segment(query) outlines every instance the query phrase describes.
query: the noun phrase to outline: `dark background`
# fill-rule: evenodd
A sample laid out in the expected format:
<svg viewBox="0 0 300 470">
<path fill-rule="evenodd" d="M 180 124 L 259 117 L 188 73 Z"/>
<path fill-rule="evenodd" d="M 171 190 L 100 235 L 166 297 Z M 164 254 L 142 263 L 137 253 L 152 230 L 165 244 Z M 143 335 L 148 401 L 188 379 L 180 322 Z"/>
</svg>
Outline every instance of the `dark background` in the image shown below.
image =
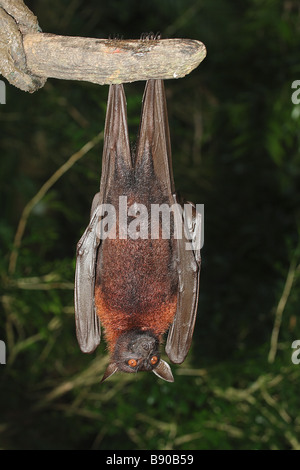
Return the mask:
<svg viewBox="0 0 300 470">
<path fill-rule="evenodd" d="M 7 104 L 0 107 L 1 163 L 0 177 L 1 211 L 0 233 L 1 247 L 0 266 L 1 286 L 0 337 L 7 344 L 7 364 L 0 366 L 0 446 L 5 449 L 147 449 L 151 450 L 228 449 L 300 449 L 299 388 L 299 366 L 291 362 L 291 343 L 300 337 L 299 314 L 299 203 L 300 171 L 299 140 L 300 106 L 292 103 L 292 81 L 300 79 L 300 7 L 296 0 L 273 1 L 169 0 L 136 1 L 28 0 L 27 4 L 37 16 L 43 31 L 57 34 L 105 38 L 116 35 L 137 40 L 143 32 L 161 32 L 164 38 L 189 38 L 202 40 L 207 48 L 207 58 L 188 77 L 165 82 L 168 105 L 176 188 L 190 200 L 205 204 L 205 245 L 203 249 L 199 309 L 191 352 L 183 366 L 172 366 L 176 383 L 168 384 L 152 374 L 116 375 L 104 384 L 99 383 L 108 360 L 104 344 L 92 355 L 81 354 L 75 337 L 73 291 L 76 244 L 87 224 L 93 195 L 98 191 L 101 167 L 102 141 L 98 144 L 58 180 L 25 218 L 26 225 L 15 269 L 8 269 L 16 231 L 24 208 L 49 178 L 77 151 L 103 129 L 108 87 L 79 82 L 49 79 L 44 88 L 30 95 L 7 84 Z M 138 127 L 144 82 L 125 85 L 130 133 L 133 143 Z M 272 331 L 278 334 L 278 343 L 271 344 Z"/>
</svg>

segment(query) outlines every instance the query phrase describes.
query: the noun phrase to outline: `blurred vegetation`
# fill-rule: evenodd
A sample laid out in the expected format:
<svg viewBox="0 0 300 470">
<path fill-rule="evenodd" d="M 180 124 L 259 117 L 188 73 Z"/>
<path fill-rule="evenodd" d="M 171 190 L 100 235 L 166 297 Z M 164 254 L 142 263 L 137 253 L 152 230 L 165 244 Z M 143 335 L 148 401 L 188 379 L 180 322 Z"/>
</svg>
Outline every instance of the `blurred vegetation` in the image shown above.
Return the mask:
<svg viewBox="0 0 300 470">
<path fill-rule="evenodd" d="M 108 360 L 104 344 L 92 355 L 82 355 L 76 342 L 74 320 L 73 291 L 76 244 L 88 222 L 91 200 L 99 185 L 103 129 L 108 88 L 85 83 L 49 79 L 45 87 L 31 96 L 7 85 L 7 104 L 0 107 L 1 151 L 0 193 L 1 197 L 0 239 L 1 243 L 0 270 L 1 282 L 0 338 L 7 343 L 7 364 L 0 366 L 0 447 L 6 449 L 182 449 L 300 449 L 299 384 L 300 365 L 291 363 L 292 341 L 300 338 L 299 295 L 300 107 L 291 102 L 291 83 L 300 78 L 300 7 L 296 0 L 250 0 L 243 2 L 220 0 L 155 0 L 151 2 L 79 0 L 29 0 L 25 3 L 34 11 L 44 32 L 104 38 L 116 34 L 125 38 L 138 38 L 142 32 L 160 31 L 164 37 L 183 37 L 199 39 L 205 43 L 209 54 L 199 68 L 184 79 L 167 81 L 166 85 L 176 186 L 190 200 L 205 204 L 205 239 L 198 318 L 191 352 L 183 366 L 173 366 L 175 384 L 164 383 L 151 374 L 117 374 L 103 385 L 98 384 Z M 133 142 L 137 132 L 144 82 L 126 85 L 130 131 Z M 91 150 L 77 154 L 86 144 L 92 141 Z M 69 160 L 70 168 L 63 174 L 61 168 Z"/>
</svg>

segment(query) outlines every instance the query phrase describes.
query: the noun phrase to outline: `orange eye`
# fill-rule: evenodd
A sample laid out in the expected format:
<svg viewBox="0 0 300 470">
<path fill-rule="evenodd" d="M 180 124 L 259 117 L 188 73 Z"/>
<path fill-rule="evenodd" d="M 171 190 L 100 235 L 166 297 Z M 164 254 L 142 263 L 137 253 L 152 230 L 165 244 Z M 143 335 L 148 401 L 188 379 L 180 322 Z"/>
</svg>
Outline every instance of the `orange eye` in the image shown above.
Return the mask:
<svg viewBox="0 0 300 470">
<path fill-rule="evenodd" d="M 128 362 L 127 362 L 130 367 L 136 367 L 137 365 L 137 361 L 134 359 L 129 359 Z"/>
<path fill-rule="evenodd" d="M 158 357 L 157 356 L 153 356 L 150 361 L 152 365 L 155 365 L 158 361 Z"/>
</svg>

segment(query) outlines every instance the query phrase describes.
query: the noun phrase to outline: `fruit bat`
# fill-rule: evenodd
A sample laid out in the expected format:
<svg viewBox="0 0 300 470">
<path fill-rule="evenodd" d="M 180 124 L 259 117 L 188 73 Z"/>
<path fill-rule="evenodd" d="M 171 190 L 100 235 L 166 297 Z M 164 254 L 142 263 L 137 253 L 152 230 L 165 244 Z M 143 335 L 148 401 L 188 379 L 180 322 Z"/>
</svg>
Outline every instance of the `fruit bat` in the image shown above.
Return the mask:
<svg viewBox="0 0 300 470">
<path fill-rule="evenodd" d="M 123 85 L 110 85 L 105 124 L 100 192 L 96 194 L 92 204 L 90 222 L 78 243 L 75 280 L 75 305 L 76 333 L 81 350 L 86 353 L 92 353 L 99 344 L 102 326 L 110 355 L 110 362 L 103 376 L 103 381 L 119 370 L 125 372 L 152 371 L 159 377 L 170 382 L 174 381 L 170 366 L 160 356 L 159 347 L 167 330 L 168 334 L 165 350 L 171 362 L 179 364 L 183 362 L 190 348 L 195 322 L 198 300 L 200 261 L 200 247 L 193 242 L 195 233 L 200 230 L 201 217 L 192 203 L 186 204 L 192 209 L 186 214 L 180 210 L 179 199 L 175 192 L 172 168 L 170 139 L 164 85 L 162 80 L 149 80 L 145 87 L 138 140 L 135 151 L 131 153 L 128 133 L 126 103 Z M 152 220 L 138 216 L 152 213 L 152 207 L 172 207 L 169 230 L 165 229 L 161 213 L 156 220 L 156 231 L 153 237 L 148 234 L 155 224 Z M 113 206 L 113 225 L 106 217 Z M 128 235 L 130 224 L 134 224 L 133 236 Z M 185 248 L 190 240 L 192 249 Z M 121 211 L 120 201 L 124 204 Z"/>
</svg>

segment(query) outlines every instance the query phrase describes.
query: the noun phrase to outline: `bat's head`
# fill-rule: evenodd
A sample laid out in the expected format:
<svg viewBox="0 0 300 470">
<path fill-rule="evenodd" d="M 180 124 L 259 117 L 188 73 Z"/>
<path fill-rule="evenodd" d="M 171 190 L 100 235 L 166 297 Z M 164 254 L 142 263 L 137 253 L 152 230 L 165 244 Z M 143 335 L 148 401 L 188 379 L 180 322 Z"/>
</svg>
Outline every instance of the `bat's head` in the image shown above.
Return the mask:
<svg viewBox="0 0 300 470">
<path fill-rule="evenodd" d="M 119 370 L 128 373 L 135 373 L 141 371 L 152 371 L 159 377 L 172 383 L 174 380 L 170 367 L 165 361 L 160 358 L 159 347 L 159 339 L 150 331 L 144 331 L 135 329 L 120 335 L 116 343 L 114 351 L 112 356 L 112 360 L 108 366 L 102 380 L 102 382 Z"/>
</svg>

